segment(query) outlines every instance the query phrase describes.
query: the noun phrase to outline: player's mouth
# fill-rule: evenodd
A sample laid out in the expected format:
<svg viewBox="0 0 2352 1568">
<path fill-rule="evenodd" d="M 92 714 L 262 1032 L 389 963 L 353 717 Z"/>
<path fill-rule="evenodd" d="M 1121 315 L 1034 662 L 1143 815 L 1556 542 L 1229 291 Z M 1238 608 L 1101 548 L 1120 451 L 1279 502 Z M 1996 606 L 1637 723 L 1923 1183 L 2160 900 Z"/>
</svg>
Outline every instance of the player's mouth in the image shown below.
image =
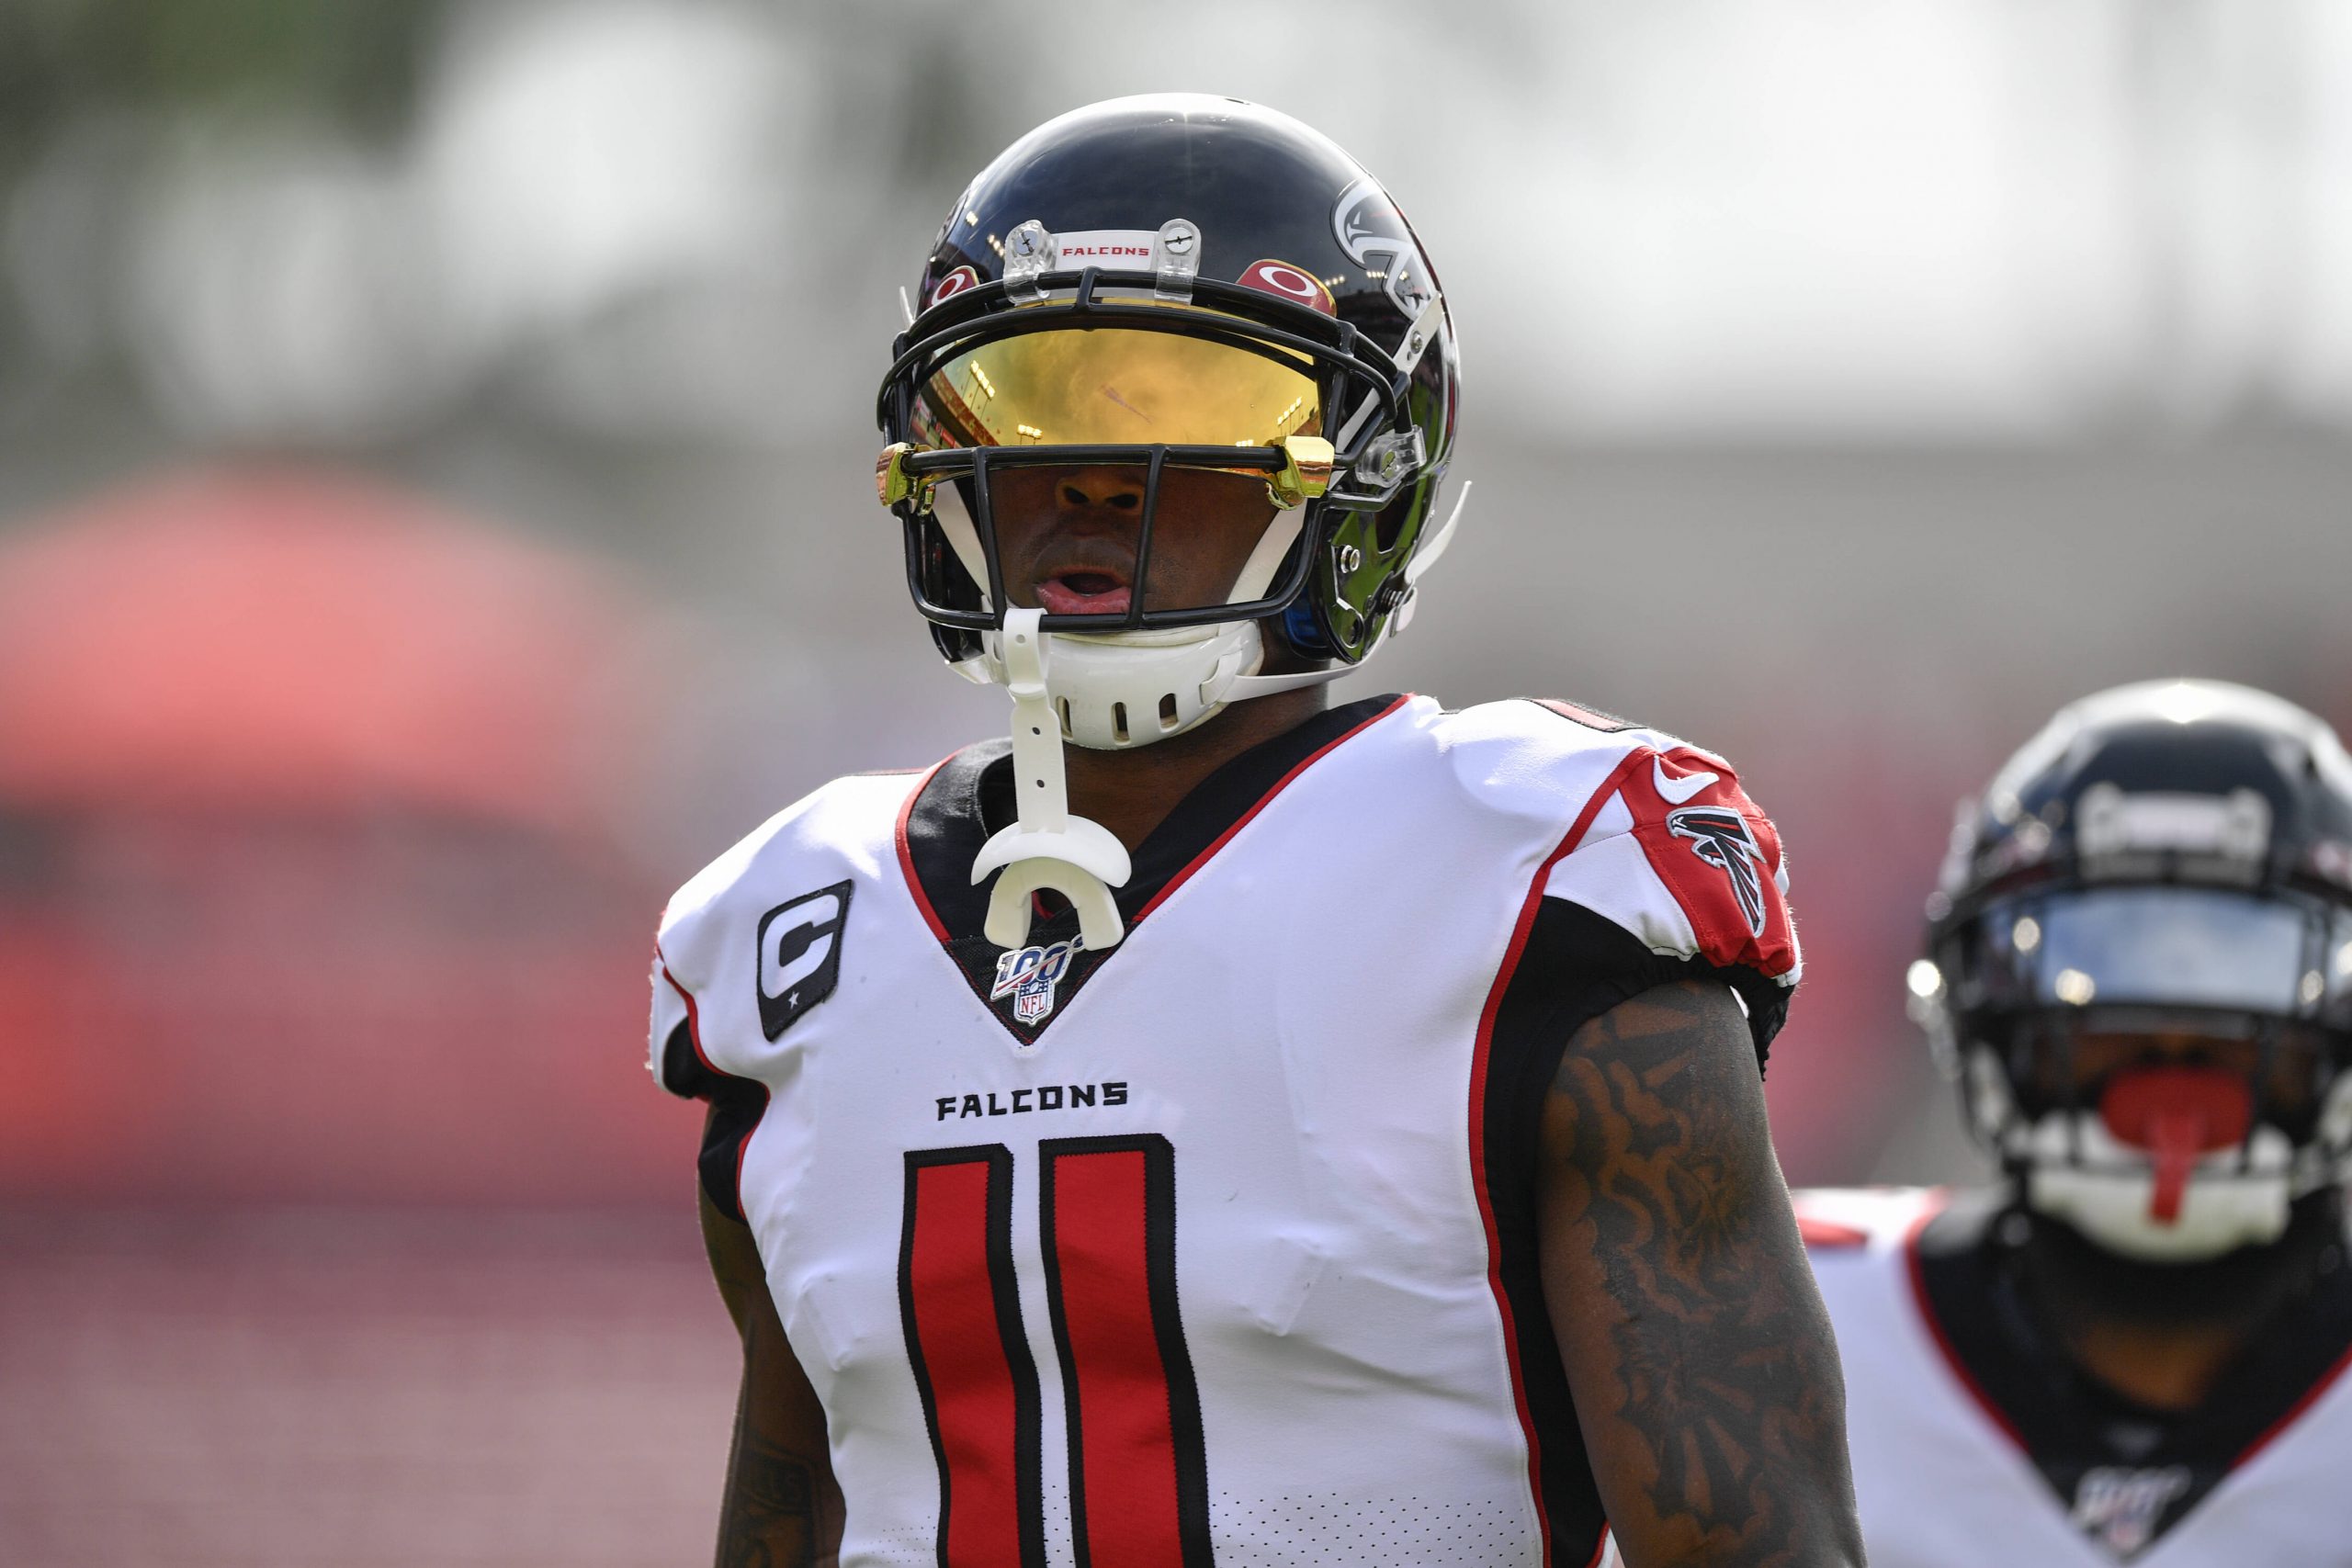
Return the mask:
<svg viewBox="0 0 2352 1568">
<path fill-rule="evenodd" d="M 1073 567 L 1038 580 L 1035 592 L 1038 607 L 1052 615 L 1125 615 L 1131 604 L 1131 590 L 1125 572 L 1103 566 Z"/>
</svg>

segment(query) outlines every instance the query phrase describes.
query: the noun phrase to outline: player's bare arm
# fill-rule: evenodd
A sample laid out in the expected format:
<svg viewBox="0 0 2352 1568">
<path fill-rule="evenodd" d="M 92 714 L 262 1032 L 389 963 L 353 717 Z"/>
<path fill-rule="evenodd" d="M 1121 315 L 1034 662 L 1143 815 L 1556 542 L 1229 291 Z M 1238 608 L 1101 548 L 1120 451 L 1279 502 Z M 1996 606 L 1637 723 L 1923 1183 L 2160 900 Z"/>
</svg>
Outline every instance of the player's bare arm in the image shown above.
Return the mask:
<svg viewBox="0 0 2352 1568">
<path fill-rule="evenodd" d="M 1750 1030 L 1727 986 L 1696 978 L 1659 987 L 1619 1005 L 1579 1029 L 1563 1057 L 1544 1109 L 1540 1217 L 1544 1292 L 1610 1523 L 1628 1564 L 1858 1564 L 1862 1559 L 1844 1439 L 1842 1382 L 1831 1330 L 1805 1258 L 1770 1142 Z"/>
<path fill-rule="evenodd" d="M 723 1213 L 704 1191 L 700 1195 L 701 1225 L 715 1280 L 743 1345 L 744 1367 L 724 1495 L 716 1561 L 718 1568 L 830 1568 L 835 1562 L 842 1528 L 842 1497 L 831 1472 L 823 1412 L 785 1337 L 749 1226 Z"/>
</svg>

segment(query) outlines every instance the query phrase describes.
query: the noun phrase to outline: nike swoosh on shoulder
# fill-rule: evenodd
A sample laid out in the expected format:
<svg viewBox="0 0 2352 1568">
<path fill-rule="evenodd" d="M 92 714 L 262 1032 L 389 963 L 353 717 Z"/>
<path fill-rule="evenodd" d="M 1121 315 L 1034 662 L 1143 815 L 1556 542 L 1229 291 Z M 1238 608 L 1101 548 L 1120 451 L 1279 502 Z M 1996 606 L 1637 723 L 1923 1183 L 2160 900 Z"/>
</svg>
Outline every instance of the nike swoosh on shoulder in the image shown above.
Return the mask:
<svg viewBox="0 0 2352 1568">
<path fill-rule="evenodd" d="M 1653 782 L 1656 792 L 1669 804 L 1679 805 L 1686 803 L 1709 785 L 1718 782 L 1720 775 L 1713 772 L 1702 771 L 1673 779 L 1666 773 L 1662 757 L 1653 756 Z"/>
</svg>

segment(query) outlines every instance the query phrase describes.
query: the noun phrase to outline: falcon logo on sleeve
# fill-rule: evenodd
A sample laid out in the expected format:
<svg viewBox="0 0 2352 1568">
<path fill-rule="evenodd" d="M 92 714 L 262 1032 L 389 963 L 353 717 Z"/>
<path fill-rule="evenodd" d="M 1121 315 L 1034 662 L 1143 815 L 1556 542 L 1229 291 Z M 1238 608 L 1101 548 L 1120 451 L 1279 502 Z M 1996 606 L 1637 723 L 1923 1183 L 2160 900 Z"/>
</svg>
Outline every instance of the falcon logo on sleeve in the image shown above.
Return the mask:
<svg viewBox="0 0 2352 1568">
<path fill-rule="evenodd" d="M 1731 766 L 1719 757 L 1685 744 L 1635 750 L 1617 777 L 1619 795 L 1645 863 L 1688 923 L 1696 954 L 1717 965 L 1744 965 L 1787 986 L 1801 975 L 1801 953 L 1785 898 L 1787 881 L 1781 839 L 1772 822 L 1746 794 Z"/>
<path fill-rule="evenodd" d="M 1692 852 L 1701 860 L 1724 871 L 1730 880 L 1732 890 L 1752 937 L 1763 937 L 1769 914 L 1763 885 L 1770 874 L 1763 850 L 1737 810 L 1717 807 L 1695 806 L 1670 810 L 1666 817 L 1668 831 L 1677 837 L 1692 840 Z"/>
</svg>

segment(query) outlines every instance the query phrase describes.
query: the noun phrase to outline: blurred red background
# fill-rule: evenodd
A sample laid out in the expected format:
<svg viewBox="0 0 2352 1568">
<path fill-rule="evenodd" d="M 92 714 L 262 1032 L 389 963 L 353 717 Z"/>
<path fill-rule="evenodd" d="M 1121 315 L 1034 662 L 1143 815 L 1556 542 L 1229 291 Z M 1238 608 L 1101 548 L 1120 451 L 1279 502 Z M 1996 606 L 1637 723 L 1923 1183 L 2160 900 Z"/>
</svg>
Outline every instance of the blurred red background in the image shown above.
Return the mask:
<svg viewBox="0 0 2352 1568">
<path fill-rule="evenodd" d="M 664 891 L 616 842 L 612 827 L 650 744 L 661 641 L 654 615 L 590 563 L 348 478 L 257 468 L 200 472 L 138 486 L 31 525 L 0 545 L 0 1025 L 16 1047 L 0 1054 L 0 1192 L 74 1201 L 627 1204 L 678 1186 L 676 1123 L 659 1115 L 630 1039 L 643 1012 L 650 924 Z"/>
</svg>

